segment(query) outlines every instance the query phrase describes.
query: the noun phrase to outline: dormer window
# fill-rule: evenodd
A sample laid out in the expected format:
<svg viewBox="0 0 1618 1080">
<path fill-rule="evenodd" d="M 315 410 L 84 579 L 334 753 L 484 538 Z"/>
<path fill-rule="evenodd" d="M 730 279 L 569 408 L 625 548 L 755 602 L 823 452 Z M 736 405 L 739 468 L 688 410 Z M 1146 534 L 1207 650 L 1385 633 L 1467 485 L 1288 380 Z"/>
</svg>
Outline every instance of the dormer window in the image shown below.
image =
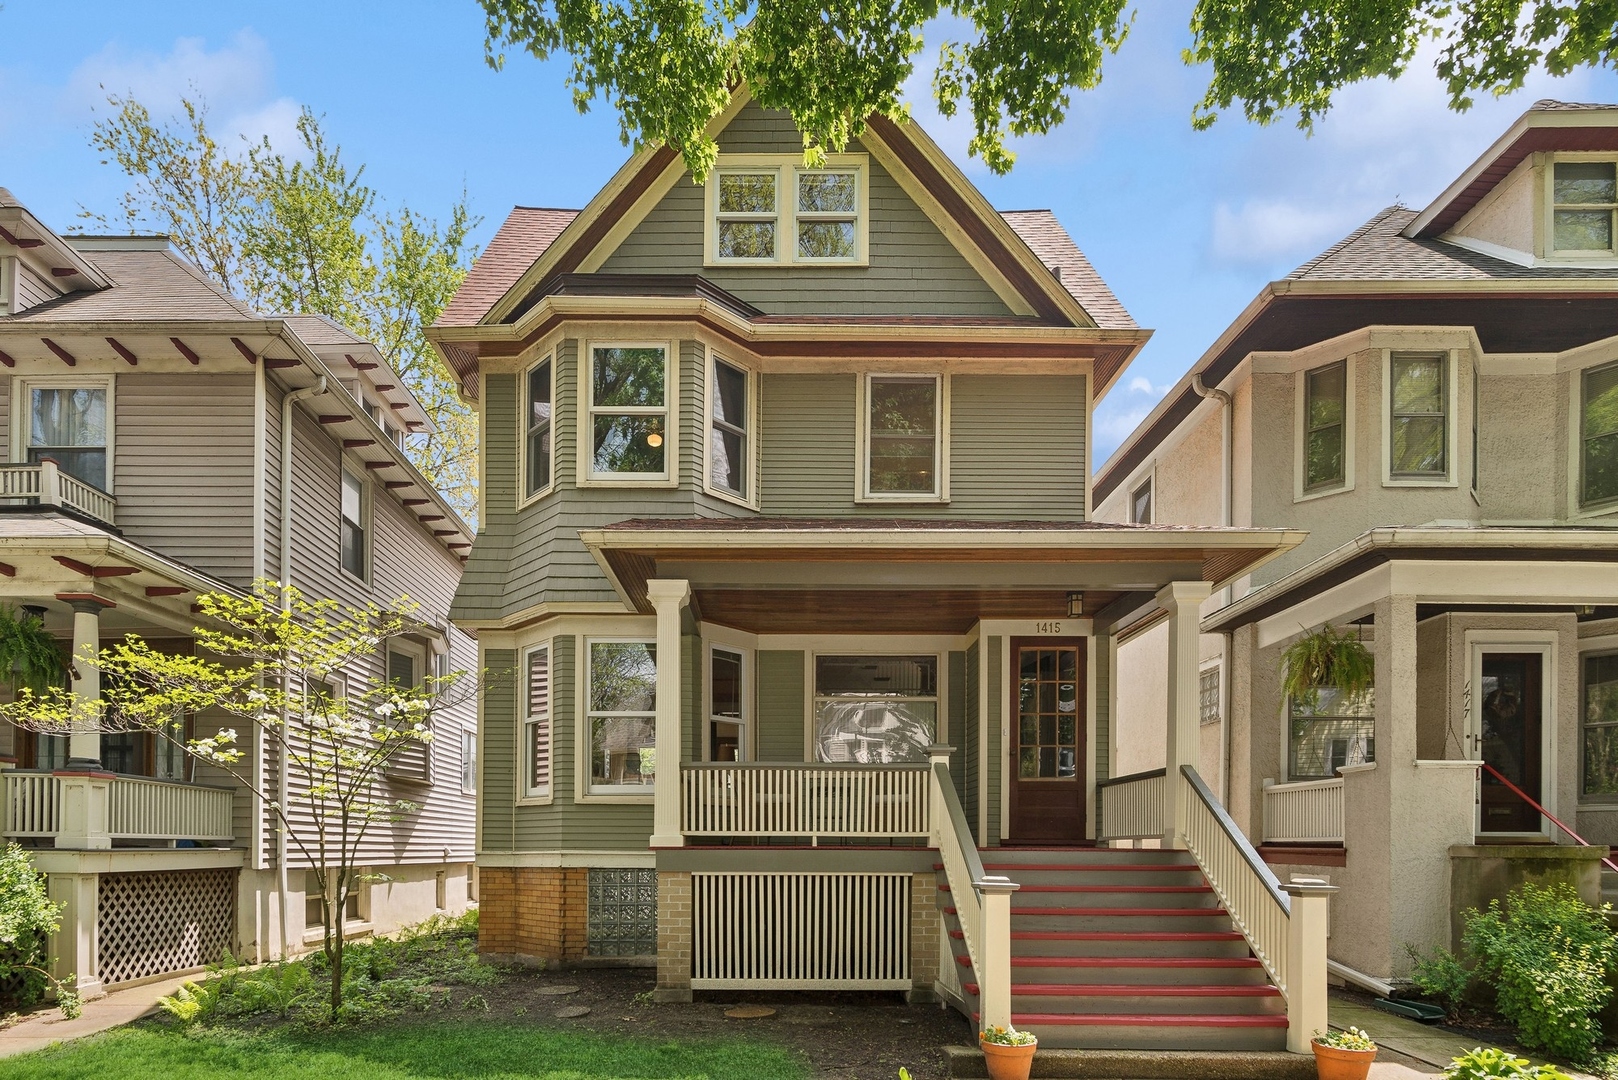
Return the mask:
<svg viewBox="0 0 1618 1080">
<path fill-rule="evenodd" d="M 805 169 L 798 155 L 722 155 L 707 184 L 709 226 L 705 254 L 708 265 L 746 264 L 751 265 L 863 265 L 866 261 L 867 160 L 863 154 L 828 155 L 823 168 Z"/>
<path fill-rule="evenodd" d="M 1611 161 L 1558 161 L 1553 164 L 1552 247 L 1557 254 L 1611 254 L 1614 249 L 1615 224 L 1614 216 L 1618 211 L 1618 163 Z"/>
</svg>

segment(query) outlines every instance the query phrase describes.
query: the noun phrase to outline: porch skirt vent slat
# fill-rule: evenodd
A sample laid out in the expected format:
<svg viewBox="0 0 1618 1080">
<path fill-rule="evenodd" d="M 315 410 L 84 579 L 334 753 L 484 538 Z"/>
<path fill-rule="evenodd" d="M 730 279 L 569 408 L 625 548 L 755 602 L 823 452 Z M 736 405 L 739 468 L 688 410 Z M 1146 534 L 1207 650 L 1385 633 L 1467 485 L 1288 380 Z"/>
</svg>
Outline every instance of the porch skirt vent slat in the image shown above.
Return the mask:
<svg viewBox="0 0 1618 1080">
<path fill-rule="evenodd" d="M 903 990 L 911 987 L 910 929 L 911 875 L 872 873 L 742 873 L 693 873 L 693 989 L 748 988 L 794 990 L 837 989 Z"/>
</svg>

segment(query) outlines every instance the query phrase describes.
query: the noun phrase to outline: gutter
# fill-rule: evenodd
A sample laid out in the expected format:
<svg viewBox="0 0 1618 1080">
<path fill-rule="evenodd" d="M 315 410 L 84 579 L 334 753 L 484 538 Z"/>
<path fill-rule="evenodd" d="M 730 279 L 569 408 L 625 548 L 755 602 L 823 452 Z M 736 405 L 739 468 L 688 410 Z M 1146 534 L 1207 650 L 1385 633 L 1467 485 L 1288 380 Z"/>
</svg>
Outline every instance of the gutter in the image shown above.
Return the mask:
<svg viewBox="0 0 1618 1080">
<path fill-rule="evenodd" d="M 1229 528 L 1233 523 L 1233 487 L 1234 483 L 1233 434 L 1233 397 L 1223 389 L 1206 386 L 1199 371 L 1191 377 L 1191 389 L 1202 398 L 1220 401 L 1221 412 L 1221 525 Z M 1231 746 L 1233 731 L 1228 708 L 1228 675 L 1234 636 L 1227 632 L 1223 636 L 1222 661 L 1219 683 L 1221 725 L 1220 756 L 1218 767 L 1222 796 L 1228 800 L 1230 788 Z M 1227 583 L 1221 591 L 1221 607 L 1229 607 L 1234 597 L 1233 584 Z"/>
</svg>

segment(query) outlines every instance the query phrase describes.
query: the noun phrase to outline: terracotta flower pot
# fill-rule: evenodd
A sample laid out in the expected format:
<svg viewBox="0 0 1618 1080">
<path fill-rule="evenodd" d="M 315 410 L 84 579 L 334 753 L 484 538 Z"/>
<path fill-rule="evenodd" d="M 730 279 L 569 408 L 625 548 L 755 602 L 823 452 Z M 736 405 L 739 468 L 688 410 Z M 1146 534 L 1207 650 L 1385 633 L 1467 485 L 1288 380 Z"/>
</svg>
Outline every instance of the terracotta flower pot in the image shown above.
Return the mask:
<svg viewBox="0 0 1618 1080">
<path fill-rule="evenodd" d="M 1352 1050 L 1329 1047 L 1312 1040 L 1311 1045 L 1316 1058 L 1318 1080 L 1366 1080 L 1372 1063 L 1376 1056 L 1377 1050 Z"/>
<path fill-rule="evenodd" d="M 1002 1045 L 979 1040 L 984 1053 L 990 1080 L 1027 1080 L 1030 1074 L 1032 1059 L 1037 1049 L 1037 1044 L 1013 1046 Z"/>
</svg>

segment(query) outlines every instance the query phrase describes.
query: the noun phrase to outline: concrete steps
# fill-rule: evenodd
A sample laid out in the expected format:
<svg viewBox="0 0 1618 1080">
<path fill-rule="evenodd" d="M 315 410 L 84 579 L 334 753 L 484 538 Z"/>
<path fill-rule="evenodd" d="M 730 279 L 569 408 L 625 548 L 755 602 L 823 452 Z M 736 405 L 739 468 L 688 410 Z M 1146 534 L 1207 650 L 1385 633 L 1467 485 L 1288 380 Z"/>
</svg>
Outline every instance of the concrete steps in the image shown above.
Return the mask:
<svg viewBox="0 0 1618 1080">
<path fill-rule="evenodd" d="M 986 873 L 1006 875 L 1022 886 L 1012 899 L 1012 1023 L 1039 1036 L 1042 1049 L 1283 1052 L 1287 1028 L 1284 1002 L 1187 853 L 1170 851 L 1090 849 L 994 849 L 983 852 Z M 941 866 L 936 866 L 940 884 L 939 903 L 965 995 L 963 1010 L 978 1020 L 978 988 Z"/>
</svg>

